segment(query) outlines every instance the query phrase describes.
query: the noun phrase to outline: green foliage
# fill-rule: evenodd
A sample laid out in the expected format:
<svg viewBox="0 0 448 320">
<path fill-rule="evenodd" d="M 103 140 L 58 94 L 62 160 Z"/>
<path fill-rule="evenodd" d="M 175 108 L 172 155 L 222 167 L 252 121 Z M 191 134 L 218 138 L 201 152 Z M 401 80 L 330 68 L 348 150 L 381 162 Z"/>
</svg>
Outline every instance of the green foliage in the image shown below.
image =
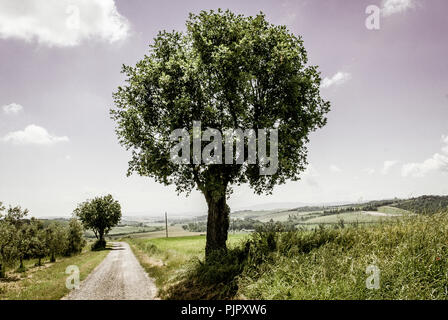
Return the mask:
<svg viewBox="0 0 448 320">
<path fill-rule="evenodd" d="M 160 32 L 151 45 L 149 54 L 134 67 L 124 65 L 123 70 L 127 77 L 127 85 L 119 88 L 114 95 L 116 108 L 111 111 L 112 117 L 117 123 L 117 132 L 121 144 L 134 151 L 129 170 L 152 177 L 164 184 L 176 183 L 178 191 L 190 191 L 196 182 L 200 188 L 212 184 L 248 182 L 258 193 L 271 190 L 275 184 L 282 183 L 287 179 L 296 179 L 306 164 L 306 146 L 309 132 L 323 126 L 326 122 L 325 114 L 329 111 L 329 103 L 324 101 L 319 95 L 320 76 L 316 66 L 307 66 L 308 58 L 301 38 L 289 32 L 285 26 L 275 26 L 267 22 L 263 13 L 251 18 L 237 15 L 229 11 L 207 12 L 203 11 L 198 15 L 191 14 L 186 23 L 187 32 Z M 206 165 L 178 165 L 171 162 L 169 157 L 170 143 L 169 135 L 176 128 L 187 128 L 192 135 L 192 120 L 202 121 L 202 127 L 211 127 L 223 131 L 228 128 L 274 128 L 278 123 L 279 135 L 279 170 L 272 176 L 259 176 L 259 165 L 220 165 L 218 170 Z M 219 175 L 225 179 L 221 182 L 212 178 Z"/>
<path fill-rule="evenodd" d="M 250 270 L 246 269 L 239 280 L 239 294 L 249 299 L 447 299 L 446 287 L 448 283 L 446 272 L 448 265 L 448 249 L 447 242 L 448 214 L 437 214 L 430 217 L 415 217 L 403 219 L 394 223 L 358 228 L 331 229 L 323 228 L 313 231 L 286 233 L 279 236 L 277 250 L 272 252 L 273 259 L 266 260 Z M 377 291 L 366 288 L 366 266 L 374 264 L 381 270 L 380 279 L 380 287 Z"/>
<path fill-rule="evenodd" d="M 14 225 L 16 234 L 15 239 L 16 254 L 17 258 L 20 262 L 18 271 L 25 271 L 23 263 L 23 259 L 28 255 L 32 254 L 31 250 L 32 246 L 32 238 L 34 234 L 33 226 L 28 221 L 24 219 L 28 213 L 28 210 L 23 210 L 18 206 L 16 207 L 10 207 L 6 216 L 5 220 Z"/>
<path fill-rule="evenodd" d="M 104 241 L 104 237 L 112 228 L 118 224 L 121 218 L 121 207 L 118 201 L 113 199 L 112 195 L 108 195 L 103 197 L 95 197 L 94 199 L 88 200 L 78 205 L 78 206 L 74 211 L 74 216 L 78 217 L 81 222 L 86 229 L 91 229 L 98 240 Z"/>
<path fill-rule="evenodd" d="M 14 226 L 8 222 L 3 221 L 5 220 L 0 220 L 0 278 L 3 278 L 5 276 L 5 272 L 6 266 L 11 264 L 15 260 L 16 256 L 16 245 L 15 247 L 16 234 Z"/>
<path fill-rule="evenodd" d="M 410 199 L 402 201 L 394 205 L 395 207 L 417 213 L 422 214 L 432 214 L 440 212 L 444 210 L 448 209 L 448 196 L 434 196 L 426 195 L 419 197 Z"/>
<path fill-rule="evenodd" d="M 92 244 L 91 249 L 93 251 L 97 251 L 102 250 L 106 248 L 106 241 L 101 239 L 98 239 Z"/>
<path fill-rule="evenodd" d="M 70 220 L 69 225 L 67 232 L 67 245 L 64 251 L 64 255 L 69 256 L 81 253 L 82 250 L 86 243 L 85 239 L 83 237 L 84 230 L 81 224 L 77 219 L 74 218 Z"/>
<path fill-rule="evenodd" d="M 32 217 L 29 227 L 30 246 L 28 255 L 34 257 L 38 258 L 38 262 L 37 265 L 40 266 L 41 264 L 41 259 L 48 255 L 50 253 L 49 248 L 47 241 L 46 235 L 47 231 L 43 227 L 42 223 Z"/>
<path fill-rule="evenodd" d="M 52 222 L 45 230 L 45 242 L 48 248 L 48 253 L 50 256 L 50 262 L 56 262 L 56 256 L 64 254 L 66 250 L 69 251 L 69 238 L 71 231 L 70 224 L 68 228 L 64 228 L 61 224 L 57 222 Z M 82 237 L 77 239 L 71 239 L 71 243 L 73 244 L 77 243 L 82 248 L 85 241 Z M 81 251 L 77 249 L 78 253 Z"/>
<path fill-rule="evenodd" d="M 254 230 L 258 227 L 264 225 L 261 221 L 249 218 L 243 219 L 232 219 L 229 224 L 230 226 L 229 230 L 233 231 L 250 230 Z M 201 221 L 199 222 L 191 222 L 182 226 L 184 230 L 187 230 L 191 232 L 207 232 L 207 225 L 206 221 Z"/>
<path fill-rule="evenodd" d="M 40 266 L 43 258 L 50 256 L 50 261 L 55 262 L 57 256 L 64 254 L 67 255 L 77 254 L 81 252 L 86 243 L 83 237 L 83 232 L 82 225 L 76 219 L 72 219 L 67 227 L 58 222 L 48 223 L 44 223 L 36 218 L 27 219 L 28 210 L 22 208 L 18 206 L 6 209 L 0 201 L 0 278 L 6 277 L 6 267 L 13 267 L 19 262 L 18 272 L 27 271 L 23 262 L 26 259 L 37 259 L 37 265 Z"/>
</svg>

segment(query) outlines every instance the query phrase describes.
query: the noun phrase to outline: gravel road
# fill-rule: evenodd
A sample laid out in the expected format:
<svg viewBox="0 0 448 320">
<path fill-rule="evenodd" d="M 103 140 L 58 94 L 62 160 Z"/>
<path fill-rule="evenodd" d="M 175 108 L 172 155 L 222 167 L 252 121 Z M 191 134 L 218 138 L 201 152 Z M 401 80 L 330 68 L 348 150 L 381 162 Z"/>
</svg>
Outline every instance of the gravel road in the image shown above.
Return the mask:
<svg viewBox="0 0 448 320">
<path fill-rule="evenodd" d="M 75 289 L 62 299 L 65 300 L 150 300 L 155 299 L 156 292 L 157 290 L 153 280 L 149 277 L 139 263 L 128 244 L 124 242 L 115 242 L 110 253 L 107 256 L 81 284 L 79 289 Z"/>
</svg>

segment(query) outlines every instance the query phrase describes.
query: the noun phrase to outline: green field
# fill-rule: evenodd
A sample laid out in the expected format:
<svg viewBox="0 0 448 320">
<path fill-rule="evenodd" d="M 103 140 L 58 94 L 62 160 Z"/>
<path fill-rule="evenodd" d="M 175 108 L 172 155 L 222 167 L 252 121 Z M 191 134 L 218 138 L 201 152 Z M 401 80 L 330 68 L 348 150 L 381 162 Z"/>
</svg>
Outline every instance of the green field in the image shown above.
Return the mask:
<svg viewBox="0 0 448 320">
<path fill-rule="evenodd" d="M 130 233 L 124 236 L 117 237 L 113 237 L 116 239 L 131 238 L 145 238 L 147 239 L 152 238 L 162 238 L 166 237 L 166 232 L 164 227 L 163 230 L 147 232 L 137 233 Z M 178 237 L 204 234 L 205 233 L 194 232 L 190 232 L 183 229 L 181 225 L 175 225 L 173 226 L 168 226 L 168 231 L 169 237 Z"/>
<path fill-rule="evenodd" d="M 347 213 L 336 214 L 325 216 L 318 216 L 305 221 L 304 224 L 311 224 L 315 225 L 324 224 L 336 224 L 342 220 L 346 223 L 377 223 L 384 222 L 393 218 L 394 217 L 382 216 L 378 216 L 369 214 L 362 212 L 351 212 Z"/>
<path fill-rule="evenodd" d="M 267 222 L 271 220 L 272 219 L 276 221 L 285 221 L 289 218 L 288 217 L 292 212 L 284 210 L 261 210 L 253 211 L 250 210 L 246 211 L 242 211 L 236 212 L 231 214 L 231 218 L 235 218 L 242 219 L 249 218 L 258 220 L 263 222 Z"/>
</svg>

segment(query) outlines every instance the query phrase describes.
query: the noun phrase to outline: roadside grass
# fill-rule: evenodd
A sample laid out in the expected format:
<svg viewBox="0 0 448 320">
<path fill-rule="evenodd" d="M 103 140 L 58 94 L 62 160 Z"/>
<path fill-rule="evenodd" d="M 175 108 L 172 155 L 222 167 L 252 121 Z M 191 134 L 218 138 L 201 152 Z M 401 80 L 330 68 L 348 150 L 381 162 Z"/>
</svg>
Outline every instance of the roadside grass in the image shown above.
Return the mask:
<svg viewBox="0 0 448 320">
<path fill-rule="evenodd" d="M 140 260 L 147 259 L 147 264 L 142 263 L 149 273 L 156 278 L 161 298 L 166 299 L 358 299 L 448 299 L 448 212 L 429 216 L 409 216 L 383 223 L 345 227 L 321 227 L 314 230 L 283 232 L 269 228 L 243 237 L 230 237 L 228 254 L 216 256 L 214 262 L 203 262 L 204 237 L 191 237 L 171 239 L 129 239 L 133 248 L 138 248 Z M 379 289 L 369 289 L 365 283 L 372 274 L 367 269 L 370 265 L 379 270 Z M 158 264 L 151 264 L 151 259 L 158 259 Z"/>
<path fill-rule="evenodd" d="M 26 272 L 20 273 L 9 271 L 6 279 L 0 279 L 0 300 L 58 300 L 70 292 L 66 287 L 66 280 L 69 275 L 65 273 L 66 268 L 71 265 L 76 265 L 80 271 L 80 281 L 84 280 L 90 273 L 105 257 L 109 252 L 108 250 L 98 251 L 90 251 L 89 244 L 80 255 L 58 258 L 55 263 L 46 262 L 40 267 L 33 266 L 37 260 L 29 260 L 25 262 Z"/>
<path fill-rule="evenodd" d="M 192 269 L 198 262 L 204 259 L 205 244 L 206 240 L 205 236 L 195 236 L 160 238 L 127 238 L 123 240 L 128 242 L 137 258 L 143 267 L 150 276 L 155 279 L 159 297 L 166 299 L 172 297 L 168 291 L 173 284 L 181 281 L 185 273 Z M 229 234 L 228 246 L 231 247 L 238 245 L 247 238 L 247 234 Z"/>
</svg>

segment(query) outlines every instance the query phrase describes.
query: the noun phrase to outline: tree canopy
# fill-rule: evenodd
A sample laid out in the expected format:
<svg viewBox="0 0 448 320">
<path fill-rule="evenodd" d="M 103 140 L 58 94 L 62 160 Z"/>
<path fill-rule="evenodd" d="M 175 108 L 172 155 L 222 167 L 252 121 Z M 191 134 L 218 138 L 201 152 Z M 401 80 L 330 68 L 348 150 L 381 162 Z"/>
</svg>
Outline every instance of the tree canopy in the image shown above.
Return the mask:
<svg viewBox="0 0 448 320">
<path fill-rule="evenodd" d="M 94 199 L 88 200 L 78 205 L 78 206 L 74 211 L 74 216 L 78 217 L 81 222 L 86 229 L 91 229 L 94 233 L 96 237 L 100 242 L 104 242 L 104 237 L 112 228 L 118 224 L 121 218 L 121 207 L 118 201 L 113 199 L 112 195 L 108 195 L 103 197 L 95 197 Z"/>
</svg>

